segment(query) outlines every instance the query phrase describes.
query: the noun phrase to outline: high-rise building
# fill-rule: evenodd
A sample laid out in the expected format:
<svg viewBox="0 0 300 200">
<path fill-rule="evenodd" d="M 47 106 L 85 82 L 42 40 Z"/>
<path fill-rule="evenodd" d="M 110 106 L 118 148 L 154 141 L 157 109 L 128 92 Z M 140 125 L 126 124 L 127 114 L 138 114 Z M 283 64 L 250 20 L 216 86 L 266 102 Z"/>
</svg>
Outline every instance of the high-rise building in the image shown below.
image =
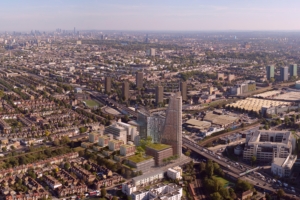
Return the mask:
<svg viewBox="0 0 300 200">
<path fill-rule="evenodd" d="M 110 93 L 111 91 L 111 77 L 105 77 L 105 91 L 106 93 Z"/>
<path fill-rule="evenodd" d="M 123 81 L 122 90 L 122 95 L 125 101 L 127 101 L 129 97 L 129 82 L 125 81 L 124 83 Z"/>
<path fill-rule="evenodd" d="M 185 82 L 181 82 L 180 84 L 180 88 L 182 99 L 182 100 L 186 101 L 187 99 L 187 83 Z"/>
<path fill-rule="evenodd" d="M 281 67 L 280 70 L 280 80 L 283 81 L 287 81 L 288 79 L 288 67 Z"/>
<path fill-rule="evenodd" d="M 271 80 L 269 79 L 274 78 L 274 68 L 275 70 L 274 65 L 269 65 L 271 66 L 267 66 L 266 69 L 267 76 L 267 80 Z"/>
<path fill-rule="evenodd" d="M 293 64 L 289 66 L 289 70 L 290 76 L 298 77 L 297 76 L 297 64 Z"/>
<path fill-rule="evenodd" d="M 161 137 L 161 143 L 171 145 L 173 149 L 173 155 L 178 155 L 180 158 L 182 154 L 182 98 L 180 94 L 181 93 L 176 93 L 170 97 L 169 101 L 169 105 L 166 111 L 166 117 Z"/>
<path fill-rule="evenodd" d="M 163 101 L 163 88 L 164 90 L 163 86 L 157 86 L 156 89 L 156 104 L 162 103 Z"/>
<path fill-rule="evenodd" d="M 146 51 L 147 56 L 155 56 L 156 54 L 156 50 L 153 48 L 151 48 Z"/>
<path fill-rule="evenodd" d="M 136 85 L 137 89 L 139 89 L 143 88 L 143 72 L 136 72 Z"/>
</svg>

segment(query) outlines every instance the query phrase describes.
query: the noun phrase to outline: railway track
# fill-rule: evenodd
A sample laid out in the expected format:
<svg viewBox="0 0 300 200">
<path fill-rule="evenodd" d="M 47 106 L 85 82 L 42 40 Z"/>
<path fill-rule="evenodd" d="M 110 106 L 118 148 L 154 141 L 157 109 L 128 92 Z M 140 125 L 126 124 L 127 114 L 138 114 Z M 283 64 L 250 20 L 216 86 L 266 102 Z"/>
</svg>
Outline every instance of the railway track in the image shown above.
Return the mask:
<svg viewBox="0 0 300 200">
<path fill-rule="evenodd" d="M 238 129 L 222 134 L 215 136 L 203 141 L 204 142 L 200 142 L 199 145 L 204 147 L 206 145 L 209 143 L 214 141 L 221 137 L 227 136 L 237 132 L 242 131 L 243 128 L 238 128 Z M 259 124 L 259 122 L 256 123 L 247 127 L 244 128 L 246 129 L 250 129 L 258 126 Z"/>
</svg>

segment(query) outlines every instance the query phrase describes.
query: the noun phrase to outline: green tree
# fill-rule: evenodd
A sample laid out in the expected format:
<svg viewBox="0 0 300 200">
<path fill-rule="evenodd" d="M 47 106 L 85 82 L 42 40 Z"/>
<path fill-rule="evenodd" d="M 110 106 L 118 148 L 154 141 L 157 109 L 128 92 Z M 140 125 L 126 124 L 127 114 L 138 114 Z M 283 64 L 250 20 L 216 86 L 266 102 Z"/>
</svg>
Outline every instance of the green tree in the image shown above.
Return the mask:
<svg viewBox="0 0 300 200">
<path fill-rule="evenodd" d="M 207 176 L 211 178 L 213 176 L 214 168 L 213 162 L 210 160 L 208 160 L 206 166 L 206 170 L 205 168 L 206 174 L 209 175 Z"/>
<path fill-rule="evenodd" d="M 64 165 L 64 169 L 67 170 L 69 170 L 71 166 L 69 162 L 66 162 Z"/>
<path fill-rule="evenodd" d="M 233 189 L 231 188 L 228 189 L 229 194 L 232 199 L 236 199 L 237 196 L 236 195 Z"/>
<path fill-rule="evenodd" d="M 142 144 L 140 146 L 145 150 L 147 145 L 148 145 L 152 143 L 152 139 L 149 135 L 147 138 L 148 139 L 143 140 L 145 139 L 140 140 L 140 144 Z"/>
<path fill-rule="evenodd" d="M 210 195 L 210 196 L 212 200 L 222 200 L 223 199 L 221 195 L 219 194 L 221 193 L 216 192 Z"/>
<path fill-rule="evenodd" d="M 239 179 L 238 180 L 236 184 L 236 191 L 239 191 L 244 192 L 253 188 L 253 184 L 252 186 L 249 182 Z"/>
<path fill-rule="evenodd" d="M 279 198 L 281 198 L 285 196 L 285 192 L 281 189 L 280 188 L 277 192 L 278 199 Z"/>
</svg>

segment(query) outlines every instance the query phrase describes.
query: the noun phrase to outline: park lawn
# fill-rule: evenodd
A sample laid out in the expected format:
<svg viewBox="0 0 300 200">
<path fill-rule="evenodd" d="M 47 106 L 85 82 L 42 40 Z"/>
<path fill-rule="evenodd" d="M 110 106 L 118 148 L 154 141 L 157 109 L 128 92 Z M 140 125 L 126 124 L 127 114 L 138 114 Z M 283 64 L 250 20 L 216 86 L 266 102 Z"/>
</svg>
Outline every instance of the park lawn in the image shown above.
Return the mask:
<svg viewBox="0 0 300 200">
<path fill-rule="evenodd" d="M 229 181 L 221 177 L 217 176 L 213 176 L 214 179 L 216 179 L 221 182 L 223 186 L 227 186 L 229 183 Z"/>
<path fill-rule="evenodd" d="M 83 101 L 86 103 L 86 106 L 91 107 L 99 106 L 99 105 L 96 101 L 92 100 L 87 100 Z"/>
</svg>

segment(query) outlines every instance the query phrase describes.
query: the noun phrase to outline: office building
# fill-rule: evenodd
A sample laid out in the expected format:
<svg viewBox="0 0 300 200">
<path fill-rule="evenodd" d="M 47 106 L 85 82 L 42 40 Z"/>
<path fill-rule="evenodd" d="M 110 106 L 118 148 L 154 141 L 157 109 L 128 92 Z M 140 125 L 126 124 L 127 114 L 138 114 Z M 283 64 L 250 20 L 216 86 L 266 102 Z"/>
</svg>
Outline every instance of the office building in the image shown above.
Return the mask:
<svg viewBox="0 0 300 200">
<path fill-rule="evenodd" d="M 136 85 L 137 89 L 139 89 L 143 88 L 143 72 L 136 72 Z"/>
<path fill-rule="evenodd" d="M 166 111 L 166 118 L 163 129 L 161 137 L 161 143 L 171 145 L 173 149 L 173 154 L 178 156 L 181 157 L 182 153 L 182 98 L 180 94 L 181 93 L 176 93 L 170 97 L 169 101 L 169 105 Z"/>
<path fill-rule="evenodd" d="M 266 68 L 267 80 L 271 80 L 269 79 L 274 78 L 274 72 L 275 68 L 272 64 L 271 66 L 267 66 Z"/>
<path fill-rule="evenodd" d="M 146 155 L 149 155 L 153 157 L 155 161 L 155 165 L 158 166 L 160 166 L 165 163 L 164 161 L 169 158 L 173 155 L 173 150 L 171 146 L 169 145 L 154 143 L 153 143 L 146 146 Z"/>
<path fill-rule="evenodd" d="M 151 114 L 151 116 L 147 117 L 147 124 L 146 122 L 147 128 L 147 136 L 149 136 L 151 137 L 153 142 L 155 143 L 159 143 L 161 140 L 161 136 L 163 129 L 165 121 L 165 116 L 164 116 L 160 113 L 153 113 L 155 114 Z"/>
<path fill-rule="evenodd" d="M 146 51 L 147 56 L 155 56 L 156 52 L 154 48 L 151 48 Z"/>
<path fill-rule="evenodd" d="M 139 135 L 137 128 L 129 124 L 121 122 L 115 122 L 115 123 L 105 128 L 104 133 L 105 134 L 111 134 L 115 140 L 121 140 L 125 143 L 123 144 L 127 144 L 128 141 L 135 141 L 135 137 Z"/>
<path fill-rule="evenodd" d="M 123 127 L 116 123 L 114 124 L 113 124 L 105 128 L 104 133 L 105 134 L 107 135 L 110 134 L 114 136 L 112 137 L 116 140 L 121 140 L 125 143 L 123 144 L 127 144 L 127 132 L 126 128 Z"/>
<path fill-rule="evenodd" d="M 273 162 L 271 166 L 271 172 L 274 173 L 272 174 L 281 178 L 285 178 L 290 177 L 292 170 L 293 167 L 297 159 L 297 156 L 291 155 L 290 155 L 286 158 L 274 158 Z"/>
<path fill-rule="evenodd" d="M 136 121 L 130 122 L 136 124 L 139 135 L 142 139 L 147 138 L 147 136 L 150 136 L 151 137 L 153 142 L 156 143 L 160 143 L 161 141 L 161 136 L 163 129 L 165 121 L 165 115 L 164 117 L 163 113 L 157 112 L 159 113 L 154 113 L 142 112 L 140 109 L 138 112 L 138 116 Z"/>
<path fill-rule="evenodd" d="M 127 101 L 129 98 L 129 82 L 125 81 L 124 83 L 123 81 L 122 90 L 122 95 L 125 101 Z"/>
<path fill-rule="evenodd" d="M 156 89 L 156 102 L 157 106 L 159 103 L 163 103 L 163 88 L 164 90 L 163 86 L 157 86 Z"/>
<path fill-rule="evenodd" d="M 181 82 L 180 84 L 180 88 L 182 99 L 183 101 L 187 101 L 187 83 L 185 82 Z"/>
<path fill-rule="evenodd" d="M 287 81 L 288 79 L 288 67 L 281 67 L 280 70 L 280 80 L 283 81 Z"/>
<path fill-rule="evenodd" d="M 287 158 L 293 151 L 295 149 L 296 143 L 295 139 L 290 131 L 254 131 L 256 132 L 249 133 L 246 137 L 246 144 L 243 153 L 243 159 L 247 160 L 251 160 L 252 156 L 256 157 L 258 161 L 265 162 L 271 162 L 275 158 Z"/>
<path fill-rule="evenodd" d="M 111 77 L 105 77 L 105 91 L 106 93 L 110 93 L 111 91 Z"/>
<path fill-rule="evenodd" d="M 289 66 L 289 70 L 290 76 L 298 77 L 297 76 L 297 64 L 293 64 Z"/>
</svg>

